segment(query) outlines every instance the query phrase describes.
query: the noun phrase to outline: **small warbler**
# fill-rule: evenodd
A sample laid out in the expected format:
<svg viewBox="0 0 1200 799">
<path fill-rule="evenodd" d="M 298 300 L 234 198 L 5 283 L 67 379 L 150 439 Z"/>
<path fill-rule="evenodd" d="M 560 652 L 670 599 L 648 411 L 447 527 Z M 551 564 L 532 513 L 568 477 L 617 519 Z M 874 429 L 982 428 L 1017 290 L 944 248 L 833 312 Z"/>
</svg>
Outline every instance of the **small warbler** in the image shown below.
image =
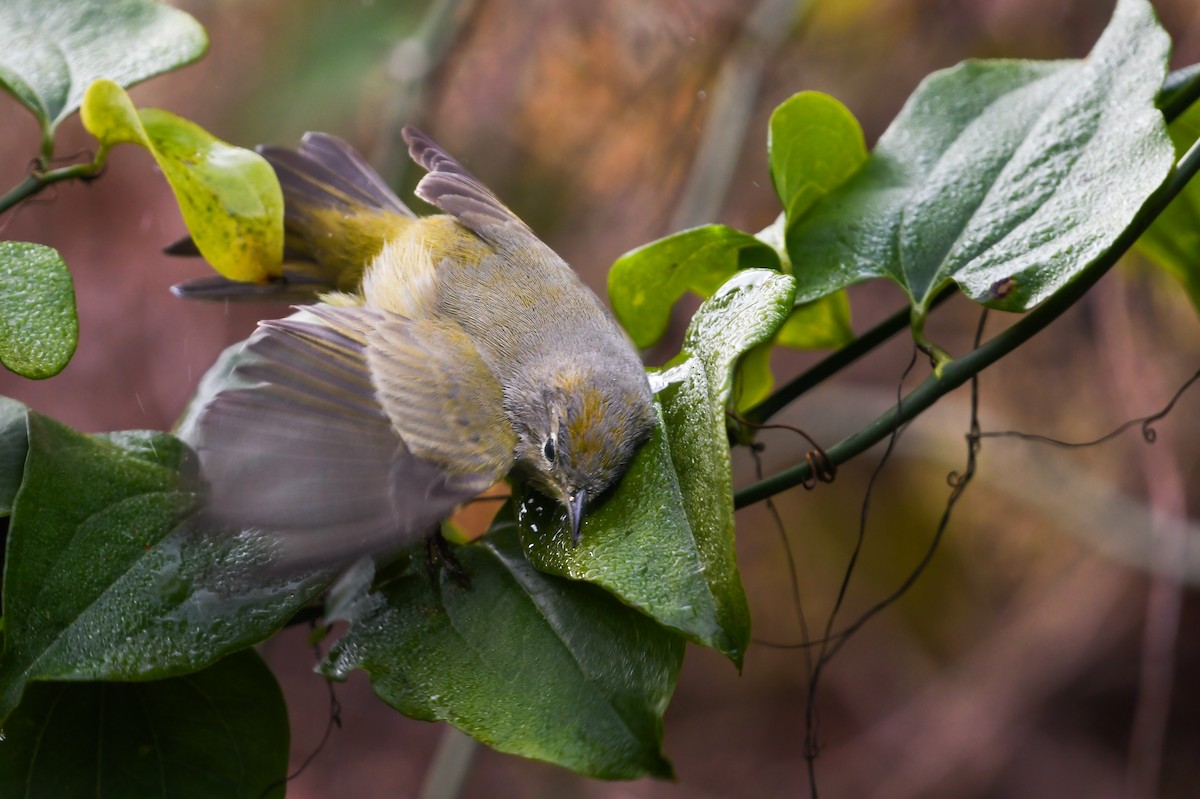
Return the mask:
<svg viewBox="0 0 1200 799">
<path fill-rule="evenodd" d="M 568 528 L 576 544 L 587 505 L 615 483 L 652 430 L 655 418 L 648 380 L 630 341 L 598 299 L 565 263 L 482 184 L 423 133 L 408 127 L 403 133 L 413 159 L 427 171 L 414 193 L 444 213 L 421 218 L 412 213 L 348 144 L 328 134 L 307 133 L 298 149 L 262 148 L 284 189 L 288 257 L 306 262 L 315 282 L 336 288 L 289 319 L 261 322 L 230 382 L 198 415 L 195 442 L 210 489 L 210 511 L 225 523 L 279 534 L 283 557 L 308 565 L 338 562 L 403 546 L 431 533 L 456 507 L 508 475 L 526 481 L 564 506 Z M 225 297 L 238 292 L 232 283 L 208 294 Z"/>
</svg>

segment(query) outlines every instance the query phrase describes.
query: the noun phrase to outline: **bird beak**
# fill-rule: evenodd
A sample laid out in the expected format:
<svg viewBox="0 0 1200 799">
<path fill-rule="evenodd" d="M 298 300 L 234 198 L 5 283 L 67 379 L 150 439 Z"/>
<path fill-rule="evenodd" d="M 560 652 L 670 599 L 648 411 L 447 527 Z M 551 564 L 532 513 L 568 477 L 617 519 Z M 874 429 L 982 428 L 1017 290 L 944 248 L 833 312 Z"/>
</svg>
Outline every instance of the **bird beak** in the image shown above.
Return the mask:
<svg viewBox="0 0 1200 799">
<path fill-rule="evenodd" d="M 566 506 L 568 520 L 574 545 L 578 547 L 581 537 L 581 525 L 587 498 L 585 491 L 581 490 L 568 494 Z"/>
</svg>

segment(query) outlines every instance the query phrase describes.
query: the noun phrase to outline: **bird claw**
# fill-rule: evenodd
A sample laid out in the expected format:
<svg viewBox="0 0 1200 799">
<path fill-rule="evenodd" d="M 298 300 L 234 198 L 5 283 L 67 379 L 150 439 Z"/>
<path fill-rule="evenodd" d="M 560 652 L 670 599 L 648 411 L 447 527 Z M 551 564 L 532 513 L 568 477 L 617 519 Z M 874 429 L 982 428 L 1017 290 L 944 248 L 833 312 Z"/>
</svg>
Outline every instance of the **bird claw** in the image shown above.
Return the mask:
<svg viewBox="0 0 1200 799">
<path fill-rule="evenodd" d="M 471 586 L 470 576 L 455 555 L 449 543 L 439 529 L 425 539 L 425 549 L 427 570 L 433 589 L 438 587 L 438 571 L 443 570 L 457 585 L 468 590 Z"/>
</svg>

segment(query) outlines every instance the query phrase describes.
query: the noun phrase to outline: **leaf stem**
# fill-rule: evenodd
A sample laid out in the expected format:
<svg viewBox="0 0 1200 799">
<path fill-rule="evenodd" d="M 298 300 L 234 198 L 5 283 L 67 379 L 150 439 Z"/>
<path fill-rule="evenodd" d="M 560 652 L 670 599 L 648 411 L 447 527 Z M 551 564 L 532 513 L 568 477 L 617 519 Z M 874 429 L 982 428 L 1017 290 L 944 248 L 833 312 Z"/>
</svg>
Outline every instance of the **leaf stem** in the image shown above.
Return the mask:
<svg viewBox="0 0 1200 799">
<path fill-rule="evenodd" d="M 76 164 L 51 170 L 35 169 L 19 184 L 0 197 L 0 214 L 53 184 L 64 180 L 77 179 L 88 179 L 96 176 L 104 166 L 104 158 L 99 154 L 96 159 L 90 162 Z"/>
<path fill-rule="evenodd" d="M 55 125 L 45 118 L 41 119 L 41 134 L 40 155 L 38 160 L 39 168 L 44 170 L 52 162 L 55 148 Z"/>
<path fill-rule="evenodd" d="M 1130 224 L 1101 257 L 1080 272 L 1077 278 L 1011 326 L 968 354 L 945 364 L 941 376 L 932 375 L 889 410 L 858 431 L 825 451 L 835 465 L 840 465 L 886 438 L 896 428 L 910 421 L 947 394 L 1025 342 L 1057 318 L 1077 301 L 1119 260 L 1170 202 L 1200 169 L 1200 142 L 1196 142 L 1187 152 L 1161 186 L 1151 195 Z M 744 507 L 798 485 L 811 478 L 811 469 L 807 461 L 738 490 L 734 497 L 735 508 Z"/>
</svg>

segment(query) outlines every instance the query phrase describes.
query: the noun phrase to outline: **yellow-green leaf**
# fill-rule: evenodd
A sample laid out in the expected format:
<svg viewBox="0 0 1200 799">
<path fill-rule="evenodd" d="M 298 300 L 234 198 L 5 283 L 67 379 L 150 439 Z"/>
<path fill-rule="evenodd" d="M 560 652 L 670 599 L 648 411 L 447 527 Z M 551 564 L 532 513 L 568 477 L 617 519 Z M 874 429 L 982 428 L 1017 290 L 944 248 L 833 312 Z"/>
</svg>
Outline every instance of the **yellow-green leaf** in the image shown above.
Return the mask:
<svg viewBox="0 0 1200 799">
<path fill-rule="evenodd" d="M 80 112 L 86 129 L 101 141 L 102 151 L 117 143 L 134 143 L 149 149 L 170 184 L 188 229 L 201 254 L 221 275 L 237 281 L 260 282 L 281 274 L 283 251 L 283 200 L 279 184 L 271 165 L 256 153 L 224 143 L 190 121 L 158 109 L 136 109 L 123 89 L 112 81 L 98 80 L 87 87 Z"/>
</svg>

